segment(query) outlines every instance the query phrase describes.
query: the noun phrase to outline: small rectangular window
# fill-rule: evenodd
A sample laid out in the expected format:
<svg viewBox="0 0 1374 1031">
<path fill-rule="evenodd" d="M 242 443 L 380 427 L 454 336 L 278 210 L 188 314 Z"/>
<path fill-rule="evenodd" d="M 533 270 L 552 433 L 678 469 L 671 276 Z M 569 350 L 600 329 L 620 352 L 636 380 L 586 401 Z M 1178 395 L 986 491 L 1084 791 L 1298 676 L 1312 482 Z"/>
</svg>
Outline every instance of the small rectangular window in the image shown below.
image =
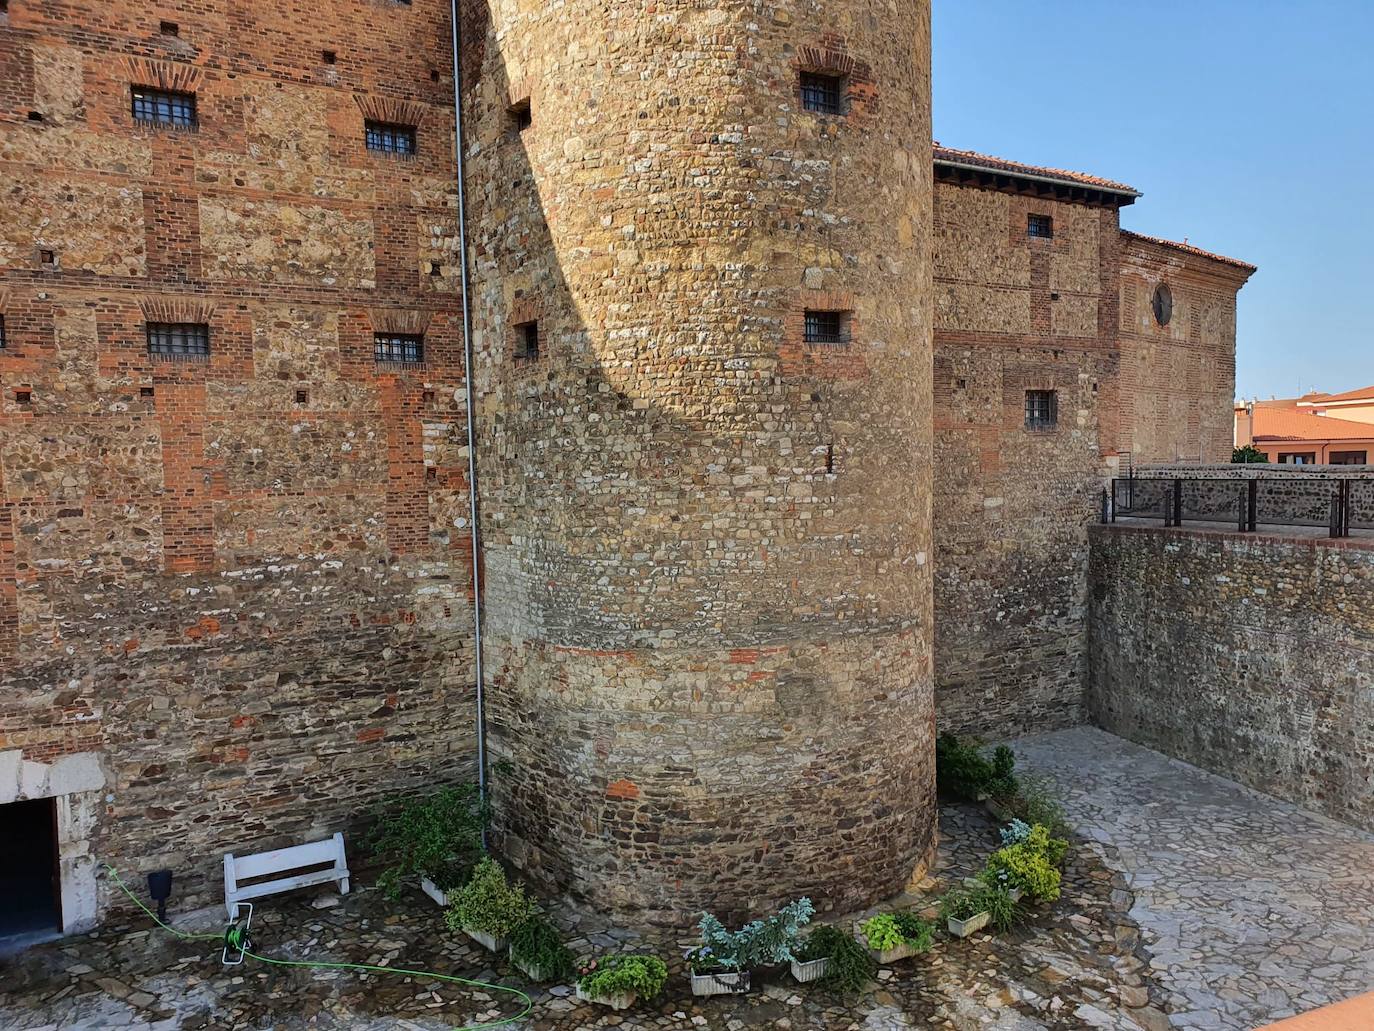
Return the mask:
<svg viewBox="0 0 1374 1031">
<path fill-rule="evenodd" d="M 1285 464 L 1306 465 L 1315 464 L 1315 452 L 1309 452 L 1305 453 L 1279 453 L 1279 464 Z"/>
<path fill-rule="evenodd" d="M 182 323 L 148 323 L 147 328 L 147 338 L 148 354 L 172 357 L 207 356 L 210 351 L 208 326 L 204 324 Z"/>
<path fill-rule="evenodd" d="M 844 113 L 844 85 L 842 77 L 808 72 L 802 72 L 800 78 L 800 85 L 802 105 L 805 110 L 818 113 L 836 115 Z"/>
<path fill-rule="evenodd" d="M 1031 214 L 1028 218 L 1028 235 L 1033 238 L 1052 239 L 1054 235 L 1053 224 L 1053 217 L 1045 215 Z"/>
<path fill-rule="evenodd" d="M 415 127 L 369 121 L 365 122 L 365 138 L 367 150 L 383 153 L 402 155 L 412 155 L 416 153 L 416 132 Z"/>
<path fill-rule="evenodd" d="M 1329 464 L 1350 465 L 1367 465 L 1367 451 L 1334 451 L 1329 453 Z M 0 320 L 0 346 L 3 346 L 3 337 L 2 332 L 3 324 Z"/>
<path fill-rule="evenodd" d="M 6 348 L 7 344 L 5 332 L 5 326 L 4 317 L 0 314 L 0 349 Z"/>
<path fill-rule="evenodd" d="M 532 125 L 532 109 L 530 101 L 527 99 L 510 106 L 509 111 L 512 126 L 516 133 L 521 133 Z"/>
<path fill-rule="evenodd" d="M 195 94 L 155 89 L 147 87 L 134 86 L 131 91 L 133 118 L 137 121 L 176 128 L 193 129 L 197 124 Z"/>
<path fill-rule="evenodd" d="M 1056 391 L 1033 390 L 1026 392 L 1025 405 L 1025 424 L 1027 429 L 1036 430 L 1048 430 L 1057 427 L 1057 395 Z"/>
<path fill-rule="evenodd" d="M 515 356 L 520 359 L 531 360 L 538 359 L 540 352 L 540 334 L 537 320 L 515 326 L 516 342 Z"/>
<path fill-rule="evenodd" d="M 804 340 L 806 344 L 823 345 L 844 345 L 850 343 L 850 321 L 848 312 L 838 311 L 810 310 L 805 312 L 804 331 Z"/>
<path fill-rule="evenodd" d="M 374 333 L 374 359 L 379 362 L 418 364 L 424 361 L 423 336 L 416 334 Z"/>
<path fill-rule="evenodd" d="M 179 36 L 179 27 L 178 23 L 164 20 L 160 22 L 159 29 L 160 34 L 175 37 Z"/>
</svg>

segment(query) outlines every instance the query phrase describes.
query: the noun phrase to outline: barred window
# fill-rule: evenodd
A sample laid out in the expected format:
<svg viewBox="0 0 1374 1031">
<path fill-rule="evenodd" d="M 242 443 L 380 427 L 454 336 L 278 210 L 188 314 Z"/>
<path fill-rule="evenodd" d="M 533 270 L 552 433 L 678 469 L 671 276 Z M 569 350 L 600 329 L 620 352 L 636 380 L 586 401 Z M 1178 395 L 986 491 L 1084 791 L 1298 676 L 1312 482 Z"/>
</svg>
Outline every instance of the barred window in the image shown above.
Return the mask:
<svg viewBox="0 0 1374 1031">
<path fill-rule="evenodd" d="M 517 358 L 531 360 L 538 359 L 540 351 L 540 341 L 538 321 L 531 321 L 516 326 L 516 349 L 515 354 Z"/>
<path fill-rule="evenodd" d="M 195 128 L 197 124 L 195 94 L 163 90 L 146 87 L 134 86 L 132 90 L 132 115 L 136 121 L 179 128 Z"/>
<path fill-rule="evenodd" d="M 412 155 L 416 153 L 416 132 L 415 127 L 371 121 L 365 122 L 365 140 L 367 149 L 377 152 L 402 155 Z"/>
<path fill-rule="evenodd" d="M 1034 430 L 1048 430 L 1057 427 L 1057 392 L 1041 390 L 1026 391 L 1025 412 L 1025 420 L 1026 428 Z"/>
<path fill-rule="evenodd" d="M 830 345 L 841 345 L 850 343 L 850 321 L 848 312 L 840 311 L 810 310 L 805 312 L 804 331 L 804 340 L 807 344 Z"/>
<path fill-rule="evenodd" d="M 1054 235 L 1053 218 L 1047 215 L 1031 214 L 1028 218 L 1028 235 L 1033 238 L 1052 239 Z"/>
<path fill-rule="evenodd" d="M 148 354 L 173 357 L 206 356 L 210 353 L 208 325 L 201 323 L 148 323 L 147 328 Z"/>
<path fill-rule="evenodd" d="M 424 359 L 423 336 L 418 334 L 374 333 L 374 357 L 377 362 L 413 363 L 421 363 Z"/>
<path fill-rule="evenodd" d="M 819 113 L 836 115 L 844 113 L 844 100 L 843 77 L 807 72 L 801 72 L 800 83 L 802 105 L 805 110 Z"/>
<path fill-rule="evenodd" d="M 5 324 L 3 315 L 0 315 L 0 349 L 6 348 Z"/>
</svg>

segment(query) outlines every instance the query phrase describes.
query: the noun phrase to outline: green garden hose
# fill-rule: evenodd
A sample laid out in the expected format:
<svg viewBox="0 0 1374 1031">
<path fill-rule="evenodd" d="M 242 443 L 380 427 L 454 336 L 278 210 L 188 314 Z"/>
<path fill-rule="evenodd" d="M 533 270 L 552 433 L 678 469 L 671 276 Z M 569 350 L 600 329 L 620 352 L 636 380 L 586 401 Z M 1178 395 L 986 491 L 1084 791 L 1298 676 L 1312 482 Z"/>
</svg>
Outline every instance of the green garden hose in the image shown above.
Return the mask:
<svg viewBox="0 0 1374 1031">
<path fill-rule="evenodd" d="M 358 971 L 428 978 L 455 984 L 513 995 L 522 1001 L 523 1007 L 518 1014 L 483 1023 L 465 1025 L 453 1031 L 474 1031 L 511 1024 L 522 1019 L 532 1011 L 533 1003 L 527 994 L 515 988 L 433 972 L 364 964 L 315 961 L 296 961 L 276 959 L 250 951 L 250 942 L 233 926 L 223 934 L 191 934 L 171 927 L 158 918 L 123 882 L 114 867 L 106 863 L 105 868 L 119 888 L 156 924 L 164 930 L 184 940 L 193 941 L 213 941 L 243 949 L 243 955 L 263 963 L 283 967 Z"/>
</svg>

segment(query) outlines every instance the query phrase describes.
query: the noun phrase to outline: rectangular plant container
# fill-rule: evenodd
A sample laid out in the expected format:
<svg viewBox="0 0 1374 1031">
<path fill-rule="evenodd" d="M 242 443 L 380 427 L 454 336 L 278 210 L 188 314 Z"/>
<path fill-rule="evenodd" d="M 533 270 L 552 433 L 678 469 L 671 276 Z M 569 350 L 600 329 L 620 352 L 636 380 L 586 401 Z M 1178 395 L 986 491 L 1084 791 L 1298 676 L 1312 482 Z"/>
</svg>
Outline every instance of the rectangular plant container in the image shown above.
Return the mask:
<svg viewBox="0 0 1374 1031">
<path fill-rule="evenodd" d="M 589 996 L 578 986 L 575 991 L 576 998 L 581 1001 L 589 1002 L 608 1007 L 614 1010 L 622 1010 L 630 1008 L 637 1000 L 637 993 L 632 992 L 618 993 L 610 995 L 597 997 Z"/>
<path fill-rule="evenodd" d="M 549 979 L 544 968 L 535 963 L 527 962 L 515 954 L 512 948 L 509 953 L 510 962 L 532 980 L 537 983 L 542 983 Z"/>
<path fill-rule="evenodd" d="M 824 976 L 827 971 L 830 957 L 822 957 L 822 958 L 810 961 L 800 961 L 792 960 L 791 965 L 791 974 L 798 983 L 807 983 L 815 981 Z"/>
<path fill-rule="evenodd" d="M 959 920 L 952 917 L 947 918 L 947 926 L 950 933 L 959 938 L 964 938 L 986 927 L 990 921 L 990 912 L 983 912 L 974 915 L 964 920 Z"/>
<path fill-rule="evenodd" d="M 750 988 L 750 973 L 746 971 L 722 972 L 699 974 L 693 969 L 690 974 L 692 994 L 696 996 L 709 996 L 746 993 Z"/>
<path fill-rule="evenodd" d="M 907 958 L 917 955 L 919 951 L 915 946 L 904 943 L 890 949 L 884 950 L 878 950 L 870 947 L 869 952 L 880 965 L 888 965 Z"/>
<path fill-rule="evenodd" d="M 492 952 L 502 952 L 508 949 L 508 940 L 495 937 L 486 933 L 464 927 L 464 933 Z"/>
<path fill-rule="evenodd" d="M 447 907 L 448 903 L 447 893 L 428 878 L 422 878 L 420 884 L 422 891 L 432 899 L 435 903 L 441 907 Z"/>
</svg>

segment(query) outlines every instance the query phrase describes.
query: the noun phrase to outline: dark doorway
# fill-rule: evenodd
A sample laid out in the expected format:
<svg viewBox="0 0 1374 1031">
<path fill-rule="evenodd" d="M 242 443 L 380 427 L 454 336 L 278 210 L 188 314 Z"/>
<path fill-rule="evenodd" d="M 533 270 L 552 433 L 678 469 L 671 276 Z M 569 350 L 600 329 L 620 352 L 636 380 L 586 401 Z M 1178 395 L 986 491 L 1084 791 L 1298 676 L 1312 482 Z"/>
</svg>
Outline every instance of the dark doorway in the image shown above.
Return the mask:
<svg viewBox="0 0 1374 1031">
<path fill-rule="evenodd" d="M 61 928 L 55 799 L 41 799 L 0 805 L 0 938 L 58 932 Z"/>
</svg>

